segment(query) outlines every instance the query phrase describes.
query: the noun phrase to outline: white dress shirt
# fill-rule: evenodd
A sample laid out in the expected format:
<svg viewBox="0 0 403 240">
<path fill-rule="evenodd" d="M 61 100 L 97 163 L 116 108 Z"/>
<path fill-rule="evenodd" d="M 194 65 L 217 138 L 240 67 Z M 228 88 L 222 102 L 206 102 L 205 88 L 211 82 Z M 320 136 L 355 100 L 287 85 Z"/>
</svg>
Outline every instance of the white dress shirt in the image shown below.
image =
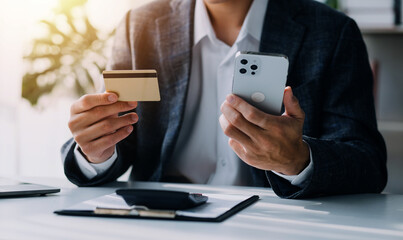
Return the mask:
<svg viewBox="0 0 403 240">
<path fill-rule="evenodd" d="M 194 183 L 221 185 L 246 185 L 250 180 L 249 174 L 245 173 L 245 166 L 228 145 L 228 138 L 221 129 L 218 119 L 221 114 L 220 107 L 227 95 L 231 94 L 235 53 L 239 51 L 259 51 L 260 42 L 263 24 L 268 2 L 267 0 L 254 0 L 245 19 L 239 34 L 233 46 L 229 46 L 217 38 L 211 23 L 203 0 L 197 0 L 195 8 L 194 39 L 191 74 L 183 124 L 173 154 L 172 161 L 168 166 L 167 173 L 184 176 Z M 91 164 L 83 157 L 76 146 L 74 153 L 80 168 L 86 177 L 92 178 L 106 171 L 117 158 L 116 150 L 114 155 L 104 163 L 98 164 Z M 287 176 L 273 172 L 289 181 L 294 185 L 302 187 L 312 172 L 313 166 L 312 158 L 310 164 L 299 175 Z"/>
</svg>

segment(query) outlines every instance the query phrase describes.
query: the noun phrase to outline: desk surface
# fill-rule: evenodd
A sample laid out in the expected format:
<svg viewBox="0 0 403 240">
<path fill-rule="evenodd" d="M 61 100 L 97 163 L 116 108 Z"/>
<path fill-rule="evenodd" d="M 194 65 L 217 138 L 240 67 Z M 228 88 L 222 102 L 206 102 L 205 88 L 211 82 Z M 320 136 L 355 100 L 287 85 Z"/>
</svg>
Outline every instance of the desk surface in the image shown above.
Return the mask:
<svg viewBox="0 0 403 240">
<path fill-rule="evenodd" d="M 287 200 L 278 198 L 270 189 L 238 187 L 220 187 L 200 185 L 157 183 L 116 183 L 105 187 L 91 188 L 77 188 L 63 181 L 47 179 L 28 179 L 32 182 L 60 187 L 63 189 L 60 193 L 44 197 L 17 198 L 11 199 L 0 199 L 0 239 L 94 239 L 98 240 L 107 239 L 190 239 L 194 240 L 199 239 L 207 240 L 218 239 L 328 239 L 403 239 L 403 195 L 387 195 L 373 194 L 338 196 L 306 200 Z M 207 193 L 222 193 L 231 194 L 260 195 L 261 200 L 234 216 L 221 223 L 184 222 L 160 220 L 118 219 L 60 216 L 53 214 L 54 210 L 65 208 L 85 200 L 114 192 L 115 188 L 125 186 L 147 188 L 161 188 Z"/>
</svg>

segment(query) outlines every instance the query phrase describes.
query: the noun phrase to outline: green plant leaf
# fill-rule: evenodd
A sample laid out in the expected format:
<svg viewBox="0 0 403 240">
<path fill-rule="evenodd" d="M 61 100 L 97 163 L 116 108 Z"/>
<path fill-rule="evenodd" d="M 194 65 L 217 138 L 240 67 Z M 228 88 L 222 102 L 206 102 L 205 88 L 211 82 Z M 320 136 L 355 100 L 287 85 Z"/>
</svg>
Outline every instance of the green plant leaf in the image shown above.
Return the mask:
<svg viewBox="0 0 403 240">
<path fill-rule="evenodd" d="M 59 0 L 58 6 L 54 11 L 54 15 L 52 19 L 42 19 L 38 24 L 43 24 L 47 30 L 47 35 L 34 39 L 27 54 L 24 57 L 26 68 L 22 83 L 22 89 L 21 96 L 29 101 L 33 107 L 38 104 L 40 97 L 47 95 L 51 95 L 56 88 L 67 89 L 72 89 L 77 97 L 95 90 L 95 80 L 91 74 L 94 70 L 100 73 L 105 69 L 106 61 L 104 54 L 107 41 L 114 35 L 114 31 L 106 34 L 100 34 L 100 31 L 93 26 L 89 20 L 85 12 L 85 5 L 88 0 Z M 65 80 L 69 80 L 74 75 L 73 86 L 67 86 Z M 78 9 L 84 14 L 77 15 L 72 12 Z M 77 28 L 77 22 L 85 28 Z M 101 39 L 97 36 L 108 36 Z"/>
</svg>

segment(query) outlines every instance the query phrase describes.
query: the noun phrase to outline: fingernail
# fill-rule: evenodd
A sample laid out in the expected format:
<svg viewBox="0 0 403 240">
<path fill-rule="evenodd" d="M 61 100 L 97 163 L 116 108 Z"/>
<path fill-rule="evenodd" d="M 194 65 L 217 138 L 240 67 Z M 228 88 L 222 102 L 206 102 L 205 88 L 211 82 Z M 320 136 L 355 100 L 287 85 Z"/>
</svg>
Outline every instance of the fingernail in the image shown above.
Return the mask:
<svg viewBox="0 0 403 240">
<path fill-rule="evenodd" d="M 138 118 L 136 115 L 131 115 L 131 119 L 136 122 L 137 122 Z"/>
<path fill-rule="evenodd" d="M 117 96 L 113 94 L 112 94 L 108 96 L 108 100 L 109 102 L 113 102 L 117 101 Z"/>
<path fill-rule="evenodd" d="M 135 102 L 128 102 L 128 105 L 132 107 L 135 107 L 137 103 Z"/>
<path fill-rule="evenodd" d="M 133 129 L 133 127 L 132 126 L 128 126 L 127 129 L 126 129 L 128 133 L 131 133 Z"/>
<path fill-rule="evenodd" d="M 229 95 L 227 96 L 227 100 L 230 104 L 234 104 L 235 102 L 235 97 L 233 95 Z"/>
</svg>

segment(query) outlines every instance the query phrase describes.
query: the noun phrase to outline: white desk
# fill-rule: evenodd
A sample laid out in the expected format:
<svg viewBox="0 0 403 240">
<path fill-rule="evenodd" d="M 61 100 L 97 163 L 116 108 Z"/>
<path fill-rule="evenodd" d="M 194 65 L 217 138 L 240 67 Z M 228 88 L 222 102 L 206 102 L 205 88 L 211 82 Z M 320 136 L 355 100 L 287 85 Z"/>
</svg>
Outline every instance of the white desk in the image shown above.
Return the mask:
<svg viewBox="0 0 403 240">
<path fill-rule="evenodd" d="M 39 197 L 8 199 L 0 199 L 0 239 L 92 239 L 96 240 L 109 239 L 173 239 L 177 240 L 188 239 L 194 240 L 199 239 L 207 240 L 218 239 L 342 239 L 374 239 L 378 240 L 393 239 L 403 239 L 403 195 L 382 195 L 372 194 L 329 197 L 309 200 L 287 200 L 278 198 L 270 189 L 235 187 L 216 187 L 201 185 L 196 185 L 149 183 L 133 183 L 130 187 L 153 188 L 162 188 L 209 193 L 244 194 L 248 195 L 257 194 L 261 196 L 261 200 L 232 217 L 221 223 L 181 222 L 177 221 L 99 218 L 60 216 L 53 214 L 53 210 L 65 208 L 82 201 L 113 192 L 116 187 L 128 186 L 126 183 L 117 183 L 113 186 L 93 188 L 77 188 L 65 182 L 47 179 L 29 179 L 33 182 L 62 187 L 61 193 L 44 197 Z"/>
</svg>

